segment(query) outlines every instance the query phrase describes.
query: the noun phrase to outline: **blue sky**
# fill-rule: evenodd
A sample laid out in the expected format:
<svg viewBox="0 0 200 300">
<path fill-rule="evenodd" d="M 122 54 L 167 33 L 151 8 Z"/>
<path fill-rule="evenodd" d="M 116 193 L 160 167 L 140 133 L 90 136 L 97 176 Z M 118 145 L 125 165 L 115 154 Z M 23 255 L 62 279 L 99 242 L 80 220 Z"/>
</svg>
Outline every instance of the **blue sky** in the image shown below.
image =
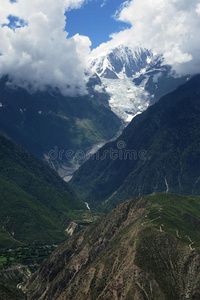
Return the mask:
<svg viewBox="0 0 200 300">
<path fill-rule="evenodd" d="M 113 16 L 120 6 L 125 0 L 109 0 L 105 1 L 101 0 L 93 0 L 84 5 L 79 9 L 77 9 L 66 12 L 66 29 L 70 37 L 78 33 L 89 37 L 92 43 L 92 47 L 90 48 L 95 48 L 100 45 L 100 44 L 109 40 L 109 35 L 115 32 L 119 32 L 119 31 L 128 27 L 129 26 L 125 23 L 115 20 Z"/>
</svg>

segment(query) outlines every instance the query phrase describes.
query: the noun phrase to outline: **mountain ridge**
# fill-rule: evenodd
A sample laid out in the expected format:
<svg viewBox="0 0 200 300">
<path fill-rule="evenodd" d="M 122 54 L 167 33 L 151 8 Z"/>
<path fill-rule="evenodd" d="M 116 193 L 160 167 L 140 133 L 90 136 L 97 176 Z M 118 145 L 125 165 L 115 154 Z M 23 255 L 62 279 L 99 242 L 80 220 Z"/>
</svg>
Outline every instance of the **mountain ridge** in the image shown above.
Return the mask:
<svg viewBox="0 0 200 300">
<path fill-rule="evenodd" d="M 199 196 L 183 196 L 168 194 L 155 194 L 126 201 L 85 230 L 75 235 L 57 249 L 41 267 L 23 286 L 23 291 L 27 293 L 28 299 L 68 299 L 117 299 L 164 300 L 168 299 L 175 300 L 193 299 L 197 300 L 200 294 L 200 276 L 199 269 L 200 263 L 199 248 L 200 244 L 199 235 Z M 184 236 L 189 234 L 189 238 Z"/>
<path fill-rule="evenodd" d="M 82 199 L 86 199 L 91 207 L 98 207 L 101 209 L 110 210 L 122 201 L 141 194 L 147 194 L 155 192 L 162 192 L 167 191 L 175 193 L 189 194 L 193 193 L 197 195 L 200 191 L 199 178 L 199 142 L 200 138 L 199 134 L 200 130 L 199 115 L 200 106 L 199 97 L 200 75 L 198 75 L 174 91 L 160 99 L 157 103 L 151 106 L 142 114 L 134 118 L 130 124 L 125 128 L 122 134 L 116 141 L 107 144 L 101 149 L 75 173 L 71 182 L 73 186 Z M 130 159 L 130 151 L 133 155 Z M 110 156 L 114 153 L 115 157 Z M 95 193 L 95 199 L 92 197 Z"/>
<path fill-rule="evenodd" d="M 0 213 L 1 237 L 0 248 L 6 248 L 20 246 L 21 244 L 34 243 L 57 243 L 64 240 L 68 237 L 65 230 L 70 221 L 71 217 L 75 211 L 86 209 L 85 204 L 79 200 L 74 192 L 67 183 L 62 180 L 58 175 L 55 170 L 53 170 L 4 136 L 0 134 L 0 202 L 2 209 Z"/>
<path fill-rule="evenodd" d="M 8 137 L 31 153 L 44 161 L 49 162 L 48 157 L 49 152 L 58 147 L 59 151 L 71 151 L 72 155 L 68 159 L 65 154 L 61 160 L 58 155 L 51 161 L 51 165 L 57 170 L 64 166 L 70 168 L 78 160 L 75 156 L 76 152 L 80 150 L 86 152 L 97 143 L 106 141 L 113 137 L 120 128 L 121 122 L 117 117 L 110 109 L 108 103 L 108 95 L 105 93 L 94 92 L 94 86 L 99 82 L 97 77 L 89 80 L 88 84 L 89 94 L 83 97 L 65 97 L 59 91 L 51 90 L 30 94 L 26 90 L 19 88 L 14 89 L 10 88 L 6 85 L 7 77 L 3 77 L 0 82 L 0 128 Z"/>
</svg>

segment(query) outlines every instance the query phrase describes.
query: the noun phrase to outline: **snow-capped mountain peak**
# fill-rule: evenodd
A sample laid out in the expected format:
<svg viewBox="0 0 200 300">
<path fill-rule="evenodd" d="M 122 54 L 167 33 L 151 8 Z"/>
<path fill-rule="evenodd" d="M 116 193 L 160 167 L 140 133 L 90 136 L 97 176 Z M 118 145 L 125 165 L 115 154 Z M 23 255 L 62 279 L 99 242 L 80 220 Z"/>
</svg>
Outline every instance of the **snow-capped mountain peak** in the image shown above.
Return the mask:
<svg viewBox="0 0 200 300">
<path fill-rule="evenodd" d="M 90 70 L 92 74 L 96 73 L 100 78 L 102 83 L 101 88 L 105 89 L 110 96 L 109 104 L 115 114 L 126 122 L 130 122 L 133 117 L 138 114 L 147 109 L 149 105 L 157 101 L 160 97 L 176 88 L 181 83 L 185 82 L 186 78 L 174 78 L 171 74 L 171 67 L 169 66 L 163 65 L 163 57 L 153 53 L 153 51 L 143 48 L 139 46 L 132 48 L 122 45 L 118 45 L 117 47 L 109 48 L 104 47 L 103 51 L 99 51 L 93 50 L 90 59 Z M 100 87 L 96 87 L 98 91 Z"/>
<path fill-rule="evenodd" d="M 106 54 L 91 55 L 91 61 L 92 71 L 97 73 L 101 77 L 105 78 L 116 79 L 120 78 L 124 73 L 126 77 L 130 78 L 142 69 L 146 67 L 152 59 L 153 54 L 149 51 L 140 47 L 137 47 L 133 49 L 121 45 L 116 48 L 112 49 Z"/>
</svg>

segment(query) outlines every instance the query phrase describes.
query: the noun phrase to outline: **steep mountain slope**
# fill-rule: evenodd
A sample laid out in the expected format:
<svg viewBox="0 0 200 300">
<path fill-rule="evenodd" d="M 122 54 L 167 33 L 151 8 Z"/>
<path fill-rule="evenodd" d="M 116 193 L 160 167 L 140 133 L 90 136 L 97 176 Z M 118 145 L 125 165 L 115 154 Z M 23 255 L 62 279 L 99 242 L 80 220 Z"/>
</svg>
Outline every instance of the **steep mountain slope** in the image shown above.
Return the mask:
<svg viewBox="0 0 200 300">
<path fill-rule="evenodd" d="M 186 81 L 186 77 L 181 77 L 179 78 L 173 74 L 170 66 L 164 65 L 162 56 L 159 56 L 148 50 L 140 47 L 131 48 L 120 45 L 119 46 L 101 51 L 93 50 L 91 57 L 91 68 L 92 72 L 97 73 L 100 77 L 104 87 L 111 97 L 109 101 L 112 110 L 121 118 L 128 123 L 137 114 L 145 110 L 149 105 L 154 103 L 160 99 L 160 97 L 172 91 L 181 84 Z"/>
<path fill-rule="evenodd" d="M 99 299 L 156 300 L 197 300 L 200 296 L 200 257 L 198 253 L 200 248 L 200 228 L 199 224 L 200 214 L 200 197 L 157 194 L 126 201 L 107 215 L 85 230 L 78 233 L 65 243 L 61 245 L 29 280 L 23 288 L 28 294 L 28 299 L 65 300 L 69 299 L 94 300 Z"/>
<path fill-rule="evenodd" d="M 97 143 L 108 140 L 114 136 L 119 129 L 121 122 L 108 106 L 108 95 L 105 93 L 99 93 L 94 91 L 94 86 L 101 81 L 97 77 L 91 78 L 88 83 L 89 94 L 83 97 L 64 97 L 59 91 L 52 91 L 49 87 L 49 91 L 30 94 L 25 90 L 19 88 L 13 89 L 8 86 L 6 77 L 2 78 L 0 82 L 0 129 L 15 142 L 19 144 L 31 153 L 43 159 L 45 159 L 56 169 L 63 165 L 70 166 L 70 162 L 78 160 L 74 156 L 78 150 L 85 152 Z M 57 153 L 54 153 L 55 149 L 57 149 Z"/>
<path fill-rule="evenodd" d="M 153 54 L 148 50 L 140 47 L 133 49 L 121 45 L 112 49 L 108 49 L 107 53 L 101 52 L 96 58 L 92 57 L 91 60 L 92 70 L 96 72 L 101 78 L 118 79 L 124 74 L 129 78 L 139 72 L 143 69 L 146 68 L 153 58 Z"/>
<path fill-rule="evenodd" d="M 0 299 L 5 300 L 26 300 L 25 296 L 21 291 L 16 288 L 12 288 L 8 289 L 10 288 L 3 286 L 0 285 L 0 297 L 1 297 Z"/>
<path fill-rule="evenodd" d="M 72 185 L 76 190 L 83 200 L 87 201 L 92 208 L 100 208 L 104 210 L 110 210 L 119 203 L 132 197 L 157 192 L 168 192 L 184 194 L 200 194 L 200 188 L 200 117 L 200 75 L 196 76 L 173 92 L 164 97 L 158 102 L 149 108 L 142 114 L 134 118 L 121 135 L 116 141 L 107 144 L 101 149 L 75 173 L 72 181 Z"/>
<path fill-rule="evenodd" d="M 18 245 L 22 242 L 29 243 L 53 243 L 61 241 L 67 237 L 65 233 L 66 226 L 69 222 L 71 215 L 75 210 L 86 209 L 85 205 L 76 198 L 70 187 L 58 176 L 56 172 L 22 149 L 4 136 L 0 135 L 0 204 L 1 208 L 0 213 L 0 248 L 6 248 Z"/>
</svg>

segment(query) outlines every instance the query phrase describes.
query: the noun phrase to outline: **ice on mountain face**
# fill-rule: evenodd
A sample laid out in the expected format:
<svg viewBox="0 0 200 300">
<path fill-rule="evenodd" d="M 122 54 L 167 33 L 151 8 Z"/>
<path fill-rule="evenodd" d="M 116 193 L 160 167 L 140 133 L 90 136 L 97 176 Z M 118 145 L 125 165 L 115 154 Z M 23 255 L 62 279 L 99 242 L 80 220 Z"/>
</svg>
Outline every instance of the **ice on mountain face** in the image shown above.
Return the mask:
<svg viewBox="0 0 200 300">
<path fill-rule="evenodd" d="M 105 87 L 106 91 L 110 96 L 109 104 L 112 110 L 116 115 L 127 123 L 131 121 L 133 117 L 147 109 L 149 105 L 149 101 L 150 97 L 148 93 L 144 89 L 145 82 L 139 86 L 134 85 L 131 78 L 125 78 L 117 80 L 102 78 L 102 82 L 104 87 Z"/>
<path fill-rule="evenodd" d="M 153 104 L 161 98 L 165 94 L 172 91 L 180 84 L 184 83 L 184 78 L 179 80 L 173 77 L 171 73 L 171 67 L 163 64 L 163 57 L 150 50 L 145 49 L 141 47 L 129 48 L 120 44 L 117 48 L 104 49 L 104 52 L 93 52 L 91 59 L 91 72 L 98 74 L 102 82 L 101 88 L 99 86 L 99 91 L 106 91 L 110 96 L 109 104 L 112 110 L 116 115 L 127 123 L 131 121 L 133 117 L 147 109 L 149 105 Z M 94 87 L 97 91 L 98 86 Z"/>
<path fill-rule="evenodd" d="M 148 56 L 146 61 L 148 65 L 149 64 L 152 62 L 152 59 L 149 57 Z"/>
<path fill-rule="evenodd" d="M 133 117 L 147 109 L 150 104 L 151 95 L 145 90 L 145 86 L 149 78 L 147 69 L 151 69 L 157 59 L 151 51 L 138 47 L 131 49 L 122 45 L 121 45 L 116 48 L 108 50 L 107 53 L 100 53 L 96 56 L 91 57 L 91 68 L 92 72 L 97 73 L 101 79 L 102 83 L 101 89 L 105 89 L 110 96 L 109 104 L 112 110 L 116 115 L 127 123 L 131 121 Z M 138 78 L 143 78 L 138 85 L 133 81 Z"/>
</svg>

